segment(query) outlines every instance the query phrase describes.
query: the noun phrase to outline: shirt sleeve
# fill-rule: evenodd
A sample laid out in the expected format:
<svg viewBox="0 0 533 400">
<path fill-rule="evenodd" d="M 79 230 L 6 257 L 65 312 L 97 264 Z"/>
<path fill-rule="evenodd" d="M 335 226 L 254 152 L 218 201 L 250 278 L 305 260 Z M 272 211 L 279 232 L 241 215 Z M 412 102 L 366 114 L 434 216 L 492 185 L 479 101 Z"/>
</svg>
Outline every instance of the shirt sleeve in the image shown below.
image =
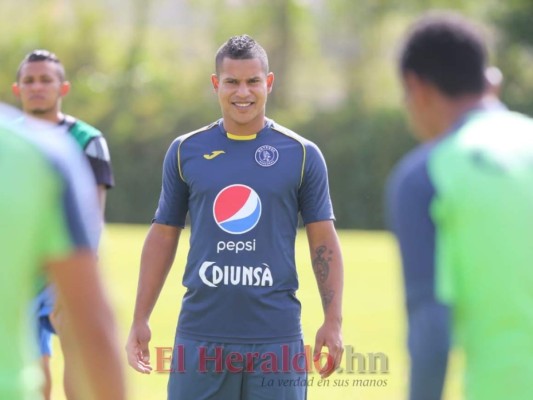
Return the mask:
<svg viewBox="0 0 533 400">
<path fill-rule="evenodd" d="M 89 165 L 77 148 L 75 144 L 69 142 L 71 149 L 68 159 L 62 158 L 55 165 L 63 179 L 62 206 L 71 236 L 76 247 L 88 247 L 97 251 L 103 224 L 95 185 L 95 181 L 91 173 Z"/>
<path fill-rule="evenodd" d="M 435 226 L 430 215 L 430 207 L 436 193 L 429 177 L 424 159 L 417 159 L 416 154 L 414 158 L 409 158 L 401 164 L 393 174 L 387 189 L 387 208 L 389 224 L 398 240 L 402 260 L 408 319 L 408 348 L 411 360 L 410 377 L 410 400 L 436 400 L 441 398 L 445 378 L 450 340 L 450 317 L 448 308 L 437 301 L 435 290 Z"/>
<path fill-rule="evenodd" d="M 88 159 L 96 181 L 97 185 L 102 185 L 108 188 L 112 188 L 115 184 L 110 155 L 106 140 L 103 136 L 97 136 L 91 139 L 85 148 L 85 153 Z"/>
<path fill-rule="evenodd" d="M 300 210 L 304 224 L 326 220 L 334 220 L 333 208 L 330 196 L 326 163 L 322 154 L 316 145 L 309 143 L 305 145 L 304 169 L 301 186 L 298 193 Z"/>
<path fill-rule="evenodd" d="M 185 225 L 185 221 L 188 210 L 189 190 L 188 186 L 181 176 L 180 169 L 178 162 L 178 153 L 180 150 L 181 139 L 176 139 L 172 144 L 166 154 L 163 165 L 162 187 L 158 205 L 153 222 L 161 224 L 179 227 L 183 228 Z"/>
</svg>

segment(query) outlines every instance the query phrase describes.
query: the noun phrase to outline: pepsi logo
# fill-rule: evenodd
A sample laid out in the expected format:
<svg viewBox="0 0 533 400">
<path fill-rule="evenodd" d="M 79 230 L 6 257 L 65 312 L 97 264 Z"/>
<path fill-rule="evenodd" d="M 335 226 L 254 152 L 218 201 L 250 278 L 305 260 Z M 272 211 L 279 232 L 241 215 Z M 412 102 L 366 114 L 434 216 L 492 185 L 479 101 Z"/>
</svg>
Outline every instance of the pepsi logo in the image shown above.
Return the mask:
<svg viewBox="0 0 533 400">
<path fill-rule="evenodd" d="M 260 219 L 262 210 L 260 198 L 256 192 L 251 188 L 245 185 L 235 184 L 226 187 L 219 192 L 215 199 L 213 207 L 213 212 L 215 221 L 220 228 L 224 231 L 231 234 L 242 234 L 248 232 L 256 226 Z"/>
</svg>

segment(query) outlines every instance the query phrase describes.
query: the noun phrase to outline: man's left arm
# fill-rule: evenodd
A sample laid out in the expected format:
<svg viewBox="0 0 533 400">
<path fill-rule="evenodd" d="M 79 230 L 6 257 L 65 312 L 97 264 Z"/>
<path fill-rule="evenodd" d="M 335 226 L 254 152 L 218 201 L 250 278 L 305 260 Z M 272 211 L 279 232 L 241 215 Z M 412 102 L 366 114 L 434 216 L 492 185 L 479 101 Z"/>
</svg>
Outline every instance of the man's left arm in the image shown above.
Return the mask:
<svg viewBox="0 0 533 400">
<path fill-rule="evenodd" d="M 398 240 L 402 264 L 408 328 L 408 346 L 410 363 L 409 400 L 434 400 L 441 399 L 444 387 L 450 343 L 451 319 L 449 308 L 437 299 L 435 288 L 436 278 L 435 274 L 436 244 L 437 230 L 431 214 L 431 208 L 435 206 L 437 192 L 428 173 L 427 159 L 421 149 L 400 164 L 391 176 L 387 189 L 387 208 L 388 224 Z"/>
<path fill-rule="evenodd" d="M 328 361 L 320 371 L 321 377 L 325 378 L 329 376 L 337 369 L 340 364 L 344 350 L 341 330 L 342 322 L 343 265 L 341 252 L 338 237 L 332 220 L 328 220 L 306 224 L 306 230 L 309 244 L 312 263 L 324 311 L 324 322 L 317 332 L 315 341 L 314 354 L 314 360 L 318 360 L 323 346 L 327 347 L 329 352 Z"/>
</svg>

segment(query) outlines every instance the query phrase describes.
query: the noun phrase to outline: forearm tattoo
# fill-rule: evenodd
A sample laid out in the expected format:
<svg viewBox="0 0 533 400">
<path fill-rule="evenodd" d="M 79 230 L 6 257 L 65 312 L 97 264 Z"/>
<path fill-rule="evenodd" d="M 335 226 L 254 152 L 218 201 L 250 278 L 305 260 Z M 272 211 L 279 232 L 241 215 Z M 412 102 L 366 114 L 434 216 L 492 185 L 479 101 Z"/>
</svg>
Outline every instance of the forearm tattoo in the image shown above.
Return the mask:
<svg viewBox="0 0 533 400">
<path fill-rule="evenodd" d="M 329 276 L 330 268 L 329 264 L 331 260 L 332 251 L 328 250 L 326 246 L 321 246 L 316 249 L 316 256 L 313 260 L 313 268 L 316 276 L 319 282 L 325 282 Z"/>
<path fill-rule="evenodd" d="M 330 263 L 332 259 L 333 251 L 328 249 L 326 246 L 321 246 L 316 249 L 316 255 L 313 261 L 313 268 L 316 276 L 324 310 L 326 310 L 333 299 L 335 292 L 327 287 L 325 284 L 329 276 L 330 268 Z"/>
<path fill-rule="evenodd" d="M 328 308 L 334 297 L 335 292 L 333 290 L 321 287 L 319 289 L 320 291 L 323 308 L 325 311 Z"/>
</svg>

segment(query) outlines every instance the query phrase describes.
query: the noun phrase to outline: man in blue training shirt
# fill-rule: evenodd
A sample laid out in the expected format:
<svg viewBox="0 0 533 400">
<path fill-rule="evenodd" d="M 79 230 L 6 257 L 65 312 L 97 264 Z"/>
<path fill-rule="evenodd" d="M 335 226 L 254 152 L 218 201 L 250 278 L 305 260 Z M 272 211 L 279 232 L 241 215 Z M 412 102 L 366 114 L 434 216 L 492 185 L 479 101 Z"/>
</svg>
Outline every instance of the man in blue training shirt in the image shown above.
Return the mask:
<svg viewBox="0 0 533 400">
<path fill-rule="evenodd" d="M 261 385 L 265 372 L 277 372 L 276 379 L 306 378 L 305 365 L 301 369 L 272 362 L 268 366 L 261 363 L 267 356 L 280 361 L 285 351 L 292 356 L 304 352 L 300 322 L 300 303 L 296 297 L 298 286 L 294 252 L 299 212 L 306 227 L 312 261 L 326 317 L 316 336 L 315 357 L 326 345 L 332 362 L 321 371 L 323 377 L 329 376 L 339 364 L 342 356 L 341 307 L 343 281 L 342 258 L 334 225 L 325 162 L 318 148 L 312 143 L 265 117 L 265 105 L 274 81 L 274 74 L 268 71 L 268 60 L 265 50 L 248 35 L 231 37 L 216 53 L 216 73 L 211 77 L 222 111 L 222 119 L 194 132 L 178 137 L 168 149 L 163 168 L 163 185 L 158 208 L 143 249 L 135 312 L 127 348 L 129 364 L 141 373 L 151 372 L 148 346 L 151 335 L 148 320 L 173 261 L 181 230 L 189 213 L 191 228 L 190 248 L 183 278 L 187 291 L 183 299 L 176 335 L 176 347 L 185 350 L 184 360 L 174 357 L 171 368 L 180 372 L 169 374 L 168 399 L 306 399 L 306 385 L 269 387 Z M 212 359 L 217 353 L 223 358 L 234 357 L 230 367 L 219 368 Z"/>
</svg>

